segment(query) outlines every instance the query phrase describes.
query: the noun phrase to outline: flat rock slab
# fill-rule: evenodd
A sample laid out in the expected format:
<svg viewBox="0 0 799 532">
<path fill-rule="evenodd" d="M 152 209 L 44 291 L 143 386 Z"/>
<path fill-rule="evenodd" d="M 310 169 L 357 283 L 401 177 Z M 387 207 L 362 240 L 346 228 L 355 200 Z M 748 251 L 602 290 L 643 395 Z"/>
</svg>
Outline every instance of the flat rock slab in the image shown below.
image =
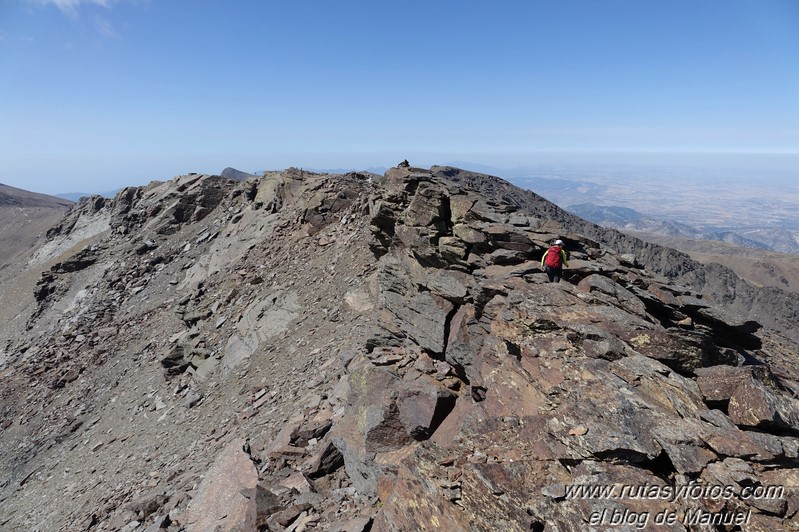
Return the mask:
<svg viewBox="0 0 799 532">
<path fill-rule="evenodd" d="M 258 475 L 255 465 L 247 454 L 243 452 L 244 439 L 233 440 L 223 449 L 199 486 L 197 494 L 192 500 L 187 511 L 186 528 L 187 532 L 205 532 L 217 530 L 221 532 L 244 531 L 255 531 L 255 513 L 250 501 L 240 491 L 254 489 L 258 481 Z"/>
</svg>

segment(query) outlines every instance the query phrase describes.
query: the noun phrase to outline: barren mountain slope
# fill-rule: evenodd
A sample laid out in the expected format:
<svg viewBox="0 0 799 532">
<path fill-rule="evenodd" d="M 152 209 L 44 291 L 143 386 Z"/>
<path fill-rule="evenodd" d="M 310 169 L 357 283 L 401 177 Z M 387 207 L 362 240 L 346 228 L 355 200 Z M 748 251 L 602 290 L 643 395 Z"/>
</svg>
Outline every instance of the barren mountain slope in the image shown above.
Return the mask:
<svg viewBox="0 0 799 532">
<path fill-rule="evenodd" d="M 4 308 L 3 317 L 6 319 L 0 320 L 0 339 L 15 336 L 10 322 L 17 316 L 21 316 L 30 311 L 34 301 L 30 288 L 36 281 L 41 272 L 26 267 L 27 262 L 37 245 L 42 243 L 47 230 L 59 223 L 72 203 L 59 198 L 31 192 L 0 184 L 0 291 Z M 5 356 L 0 345 L 0 365 Z"/>
<path fill-rule="evenodd" d="M 56 197 L 31 192 L 0 184 L 0 232 L 0 277 L 9 273 L 1 271 L 11 264 L 19 261 L 19 256 L 32 248 L 36 239 L 45 231 L 57 223 L 72 203 Z"/>
<path fill-rule="evenodd" d="M 6 207 L 10 206 L 23 207 L 60 208 L 68 208 L 73 202 L 53 196 L 33 192 L 13 187 L 0 183 L 0 207 Z"/>
<path fill-rule="evenodd" d="M 680 517 L 674 529 L 698 528 L 687 521 L 724 512 L 758 530 L 790 529 L 799 515 L 799 372 L 797 368 L 796 295 L 748 286 L 723 267 L 703 267 L 682 254 L 591 225 L 499 179 L 443 166 L 425 170 L 400 166 L 379 177 L 371 174 L 319 175 L 291 169 L 243 182 L 195 174 L 120 192 L 113 201 L 86 201 L 75 207 L 32 258 L 30 268 L 47 267 L 35 288 L 36 307 L 13 321 L 16 333 L 1 338 L 6 360 L 0 359 L 0 527 L 4 530 L 420 530 L 578 530 L 607 528 L 622 513 L 651 524 L 656 513 L 669 510 Z M 569 491 L 580 483 L 655 487 L 662 494 L 698 483 L 729 487 L 729 497 L 577 496 Z M 536 264 L 554 237 L 563 238 L 572 254 L 564 283 L 548 284 Z M 747 489 L 761 485 L 787 488 L 760 498 L 746 497 Z"/>
<path fill-rule="evenodd" d="M 758 250 L 724 242 L 676 238 L 658 235 L 637 233 L 625 231 L 643 240 L 680 250 L 703 264 L 717 263 L 729 268 L 742 278 L 756 286 L 770 286 L 793 292 L 799 292 L 799 256 L 795 255 Z"/>
</svg>

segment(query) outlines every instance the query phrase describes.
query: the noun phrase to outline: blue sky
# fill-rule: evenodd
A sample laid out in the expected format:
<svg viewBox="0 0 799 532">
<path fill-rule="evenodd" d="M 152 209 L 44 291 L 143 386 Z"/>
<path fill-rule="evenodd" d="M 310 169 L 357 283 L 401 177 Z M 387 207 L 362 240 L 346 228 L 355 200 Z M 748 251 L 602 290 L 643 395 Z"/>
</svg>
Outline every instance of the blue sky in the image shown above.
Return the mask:
<svg viewBox="0 0 799 532">
<path fill-rule="evenodd" d="M 407 158 L 416 165 L 459 160 L 504 167 L 534 164 L 554 153 L 566 158 L 573 152 L 665 152 L 799 152 L 799 2 L 792 0 L 647 1 L 631 0 L 361 2 L 357 1 L 73 0 L 0 0 L 0 182 L 42 192 L 100 191 L 193 171 L 218 172 L 227 165 L 249 171 L 292 166 L 323 168 L 386 166 Z"/>
</svg>

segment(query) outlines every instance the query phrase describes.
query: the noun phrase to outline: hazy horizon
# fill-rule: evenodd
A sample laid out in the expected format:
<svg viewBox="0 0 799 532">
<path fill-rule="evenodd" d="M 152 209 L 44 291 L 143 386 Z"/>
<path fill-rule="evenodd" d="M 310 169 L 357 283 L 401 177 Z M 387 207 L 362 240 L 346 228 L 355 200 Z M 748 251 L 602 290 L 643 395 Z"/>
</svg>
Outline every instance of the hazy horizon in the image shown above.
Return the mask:
<svg viewBox="0 0 799 532">
<path fill-rule="evenodd" d="M 787 0 L 754 3 L 744 0 L 676 1 L 658 4 L 634 1 L 510 2 L 497 5 L 459 2 L 343 3 L 192 2 L 188 0 L 0 0 L 0 180 L 35 191 L 106 190 L 190 172 L 218 172 L 228 165 L 246 171 L 293 166 L 324 168 L 390 166 L 404 159 L 420 166 L 461 161 L 501 168 L 549 164 L 673 164 L 675 159 L 703 167 L 705 157 L 672 154 L 712 154 L 724 164 L 749 164 L 748 157 L 772 166 L 776 153 L 799 154 L 799 3 Z"/>
<path fill-rule="evenodd" d="M 46 182 L 44 187 L 38 185 L 36 180 L 15 178 L 11 176 L 0 176 L 0 183 L 29 191 L 53 195 L 73 193 L 103 193 L 128 186 L 141 186 L 153 181 L 164 181 L 193 172 L 211 174 L 217 174 L 227 167 L 251 173 L 295 167 L 316 171 L 347 170 L 365 171 L 371 168 L 388 168 L 407 158 L 414 166 L 427 168 L 433 165 L 453 165 L 477 171 L 491 171 L 504 178 L 544 176 L 547 172 L 553 172 L 564 178 L 580 179 L 586 171 L 595 170 L 599 173 L 608 169 L 626 172 L 642 171 L 655 168 L 659 171 L 705 171 L 724 175 L 732 181 L 739 181 L 749 174 L 756 173 L 761 176 L 753 186 L 761 186 L 779 182 L 799 186 L 799 154 L 726 153 L 655 153 L 587 152 L 548 152 L 533 155 L 483 154 L 421 155 L 417 157 L 400 155 L 390 158 L 366 157 L 356 153 L 349 160 L 345 154 L 337 154 L 333 157 L 317 156 L 285 156 L 271 158 L 275 163 L 269 165 L 269 157 L 264 164 L 233 164 L 229 162 L 209 162 L 204 165 L 196 164 L 179 169 L 172 164 L 172 172 L 160 174 L 156 171 L 136 173 L 124 168 L 108 169 L 109 179 L 87 180 L 63 178 L 58 183 Z M 763 176 L 774 178 L 763 182 Z M 365 161 L 360 165 L 352 161 Z M 581 174 L 569 176 L 569 172 Z"/>
</svg>

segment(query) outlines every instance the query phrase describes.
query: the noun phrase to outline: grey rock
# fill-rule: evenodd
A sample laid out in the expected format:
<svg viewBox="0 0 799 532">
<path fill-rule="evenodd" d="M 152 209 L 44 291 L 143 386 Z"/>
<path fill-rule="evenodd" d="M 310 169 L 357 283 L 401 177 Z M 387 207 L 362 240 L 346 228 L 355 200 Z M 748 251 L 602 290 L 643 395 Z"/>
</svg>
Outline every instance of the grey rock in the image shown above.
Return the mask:
<svg viewBox="0 0 799 532">
<path fill-rule="evenodd" d="M 452 303 L 437 295 L 426 292 L 416 292 L 407 270 L 403 269 L 397 262 L 385 264 L 379 275 L 379 282 L 384 292 L 384 305 L 397 319 L 403 331 L 422 348 L 434 353 L 440 353 L 444 352 L 445 330 L 448 315 L 453 308 Z"/>
<path fill-rule="evenodd" d="M 458 238 L 456 237 L 444 236 L 439 238 L 438 247 L 438 251 L 444 259 L 450 262 L 458 262 L 463 260 L 466 258 L 468 251 L 468 245 Z"/>
</svg>

